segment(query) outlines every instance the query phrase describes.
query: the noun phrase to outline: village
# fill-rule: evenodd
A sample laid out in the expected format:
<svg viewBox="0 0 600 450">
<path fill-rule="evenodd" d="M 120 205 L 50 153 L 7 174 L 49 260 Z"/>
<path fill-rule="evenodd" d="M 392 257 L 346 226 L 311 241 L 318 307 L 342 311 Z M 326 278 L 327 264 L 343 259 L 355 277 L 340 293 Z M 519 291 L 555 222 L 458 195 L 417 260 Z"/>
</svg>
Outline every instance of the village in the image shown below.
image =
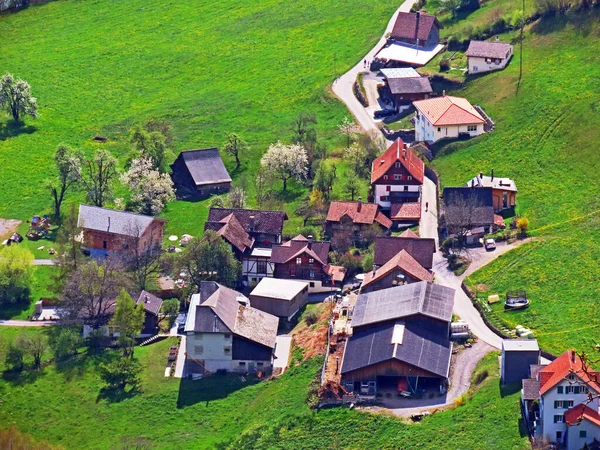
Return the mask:
<svg viewBox="0 0 600 450">
<path fill-rule="evenodd" d="M 34 299 L 34 312 L 26 318 L 0 320 L 3 327 L 46 327 L 65 331 L 66 358 L 77 354 L 77 345 L 120 349 L 122 356 L 104 370 L 112 376 L 111 389 L 124 392 L 136 383 L 134 350 L 166 341 L 170 344 L 160 363 L 163 378 L 188 380 L 200 390 L 203 381 L 219 376 L 247 382 L 268 383 L 300 364 L 297 349 L 322 358 L 314 409 L 349 408 L 411 422 L 455 408 L 475 385 L 476 366 L 491 352 L 498 352 L 499 388 L 519 391 L 521 416 L 512 419 L 521 422 L 534 448 L 600 449 L 600 381 L 585 355 L 565 346 L 563 354 L 554 354 L 540 347 L 535 331 L 520 325 L 510 328 L 495 319 L 499 311 L 509 313 L 516 323 L 533 302 L 517 279 L 506 293 L 465 285 L 466 278 L 516 248 L 537 239 L 528 235 L 529 220 L 519 214 L 519 185 L 528 181 L 486 163 L 455 185 L 440 184 L 440 176 L 429 164 L 443 145 L 494 133 L 497 125 L 483 107 L 447 92 L 447 87 L 421 69 L 447 50 L 447 39 L 440 39 L 441 21 L 409 0 L 394 14 L 381 41 L 356 66 L 333 81 L 332 90 L 357 121 L 340 126 L 348 141 L 345 157 L 351 159 L 352 140 L 364 133 L 381 146 L 365 168 L 368 195 L 364 198 L 357 187 L 333 198 L 326 188 L 313 189 L 301 233 L 287 233 L 290 212 L 265 206 L 248 207 L 244 192 L 235 182 L 243 142 L 228 135 L 228 148 L 217 148 L 218 142 L 206 142 L 168 157 L 147 153 L 153 134 L 132 133 L 138 153 L 121 177 L 124 187 L 137 195 L 135 208 L 103 201 L 102 181 L 94 182 L 87 199 L 56 215 L 37 214 L 24 224 L 0 219 L 3 249 L 35 249 L 32 265 L 55 268 L 54 294 Z M 300 179 L 311 171 L 302 142 L 288 146 L 279 142 L 271 146 L 259 164 L 275 174 L 274 179 L 256 179 L 257 198 L 265 184 Z M 494 36 L 486 40 L 471 40 L 465 53 L 467 81 L 506 69 L 513 61 L 513 45 Z M 69 186 L 103 179 L 102 165 L 63 148 L 63 160 L 56 159 L 62 187 L 52 191 L 56 212 Z M 186 203 L 209 202 L 207 217 L 185 221 L 185 233 L 172 234 L 162 209 L 175 200 Z M 16 340 L 8 345 L 15 350 L 11 363 L 17 373 L 31 347 Z M 236 171 L 228 170 L 222 155 L 235 155 Z M 100 146 L 106 139 L 98 134 L 94 139 Z M 326 176 L 318 169 L 311 177 Z"/>
</svg>

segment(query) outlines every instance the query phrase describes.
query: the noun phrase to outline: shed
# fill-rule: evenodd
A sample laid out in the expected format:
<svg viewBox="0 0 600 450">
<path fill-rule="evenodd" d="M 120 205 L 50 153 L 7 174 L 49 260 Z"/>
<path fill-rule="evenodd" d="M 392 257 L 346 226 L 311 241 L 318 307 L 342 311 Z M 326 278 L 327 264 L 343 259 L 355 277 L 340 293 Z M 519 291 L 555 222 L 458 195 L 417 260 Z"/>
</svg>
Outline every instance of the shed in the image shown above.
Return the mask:
<svg viewBox="0 0 600 450">
<path fill-rule="evenodd" d="M 289 320 L 307 303 L 309 285 L 305 282 L 286 279 L 267 278 L 263 278 L 250 294 L 250 303 L 252 307 L 279 317 Z"/>
<path fill-rule="evenodd" d="M 213 194 L 217 194 L 226 192 L 230 190 L 231 178 L 224 165 L 217 148 L 209 148 L 205 149 L 184 151 L 180 153 L 175 161 L 171 166 L 172 172 L 172 179 L 177 191 L 178 197 L 207 197 Z"/>
<path fill-rule="evenodd" d="M 505 384 L 518 382 L 530 376 L 529 370 L 531 365 L 535 365 L 540 364 L 540 349 L 537 340 L 529 339 L 516 339 L 512 340 L 503 340 L 501 362 L 501 382 Z"/>
</svg>

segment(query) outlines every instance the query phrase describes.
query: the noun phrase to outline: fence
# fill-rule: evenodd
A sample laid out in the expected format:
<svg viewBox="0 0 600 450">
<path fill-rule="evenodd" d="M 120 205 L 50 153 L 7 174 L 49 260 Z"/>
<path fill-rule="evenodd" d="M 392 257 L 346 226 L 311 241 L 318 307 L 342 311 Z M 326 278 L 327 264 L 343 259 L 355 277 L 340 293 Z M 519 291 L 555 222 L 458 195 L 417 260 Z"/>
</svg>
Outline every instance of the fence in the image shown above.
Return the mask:
<svg viewBox="0 0 600 450">
<path fill-rule="evenodd" d="M 321 377 L 321 384 L 322 386 L 325 382 L 325 375 L 328 359 L 330 352 L 330 341 L 332 333 L 333 327 L 333 316 L 330 316 L 330 318 L 327 333 L 327 339 L 325 357 L 322 370 Z"/>
</svg>

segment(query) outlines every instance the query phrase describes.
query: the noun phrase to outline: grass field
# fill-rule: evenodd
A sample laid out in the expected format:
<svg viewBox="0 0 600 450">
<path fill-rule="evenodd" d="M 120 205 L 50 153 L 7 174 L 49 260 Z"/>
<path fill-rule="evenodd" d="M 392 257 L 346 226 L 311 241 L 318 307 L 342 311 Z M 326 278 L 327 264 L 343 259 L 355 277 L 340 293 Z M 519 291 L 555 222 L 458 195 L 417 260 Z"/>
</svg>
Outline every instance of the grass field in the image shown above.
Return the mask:
<svg viewBox="0 0 600 450">
<path fill-rule="evenodd" d="M 480 104 L 497 124 L 495 132 L 472 140 L 447 146 L 433 164 L 440 173 L 443 186 L 461 185 L 481 170 L 488 174 L 493 167 L 497 176 L 515 178 L 518 187 L 517 212 L 530 220 L 530 232 L 539 239 L 503 257 L 466 280 L 469 285 L 485 284 L 489 291 L 503 294 L 508 289 L 525 288 L 533 303 L 527 311 L 500 314 L 509 326 L 521 324 L 532 329 L 545 349 L 558 353 L 573 345 L 581 349 L 600 331 L 597 305 L 600 298 L 600 288 L 597 282 L 597 263 L 600 252 L 599 204 L 600 180 L 598 176 L 599 166 L 600 106 L 597 89 L 600 78 L 600 58 L 597 49 L 600 44 L 600 21 L 597 12 L 549 20 L 536 24 L 528 30 L 524 48 L 524 76 L 517 95 L 519 50 L 506 70 L 474 79 L 457 95 L 464 95 L 474 104 Z"/>
<path fill-rule="evenodd" d="M 406 424 L 395 418 L 341 409 L 316 412 L 309 409 L 306 403 L 309 385 L 319 370 L 323 359 L 315 358 L 294 366 L 278 380 L 257 383 L 253 380 L 242 383 L 238 377 L 215 376 L 194 382 L 163 377 L 168 348 L 173 342 L 168 340 L 136 349 L 136 354 L 144 367 L 141 393 L 112 402 L 99 394 L 102 386 L 97 373 L 97 364 L 111 355 L 90 357 L 56 367 L 50 364 L 41 372 L 15 379 L 5 374 L 0 380 L 0 395 L 3 402 L 0 411 L 0 422 L 4 428 L 14 424 L 22 431 L 68 448 L 105 449 L 117 447 L 122 437 L 145 438 L 157 449 L 206 448 L 400 448 L 408 439 L 416 448 L 507 449 L 525 449 L 528 441 L 521 436 L 518 421 L 518 393 L 500 392 L 498 383 L 496 355 L 491 355 L 478 367 L 478 371 L 487 370 L 491 374 L 471 400 L 454 411 L 437 414 L 416 425 Z M 6 339 L 15 337 L 18 330 L 2 328 L 0 332 L 0 371 L 3 365 Z"/>
<path fill-rule="evenodd" d="M 173 125 L 176 151 L 222 145 L 227 132 L 237 132 L 249 142 L 252 151 L 242 157 L 242 168 L 233 174 L 234 183 L 247 186 L 251 203 L 254 199 L 254 179 L 261 155 L 276 140 L 290 140 L 290 122 L 303 110 L 317 114 L 319 133 L 333 148 L 343 141 L 338 138 L 336 127 L 348 113 L 340 102 L 332 98 L 328 90 L 336 70 L 339 75 L 356 63 L 379 38 L 396 5 L 386 0 L 339 0 L 283 2 L 279 0 L 202 2 L 130 1 L 105 0 L 93 2 L 65 0 L 29 8 L 18 13 L 0 16 L 0 34 L 3 38 L 0 67 L 29 81 L 40 106 L 40 120 L 28 120 L 25 127 L 16 129 L 0 116 L 0 217 L 24 218 L 49 210 L 50 198 L 44 189 L 44 179 L 52 174 L 52 154 L 60 141 L 82 148 L 88 153 L 102 146 L 91 141 L 98 133 L 111 139 L 103 146 L 123 159 L 128 150 L 127 135 L 131 125 L 144 123 L 150 118 L 164 119 Z M 207 215 L 206 202 L 177 202 L 170 205 L 164 216 L 170 220 L 169 233 L 199 235 Z M 307 189 L 292 182 L 289 191 L 275 200 L 289 212 L 293 212 Z M 292 217 L 287 226 L 291 231 L 301 223 Z M 225 155 L 226 165 L 233 170 L 232 160 Z"/>
</svg>

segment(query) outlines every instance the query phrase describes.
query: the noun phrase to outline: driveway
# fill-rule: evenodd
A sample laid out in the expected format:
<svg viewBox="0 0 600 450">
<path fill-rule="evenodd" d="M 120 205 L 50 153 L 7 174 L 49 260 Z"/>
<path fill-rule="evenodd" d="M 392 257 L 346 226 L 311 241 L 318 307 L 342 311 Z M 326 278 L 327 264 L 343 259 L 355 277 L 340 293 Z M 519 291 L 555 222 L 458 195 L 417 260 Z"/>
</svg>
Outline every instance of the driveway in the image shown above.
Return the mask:
<svg viewBox="0 0 600 450">
<path fill-rule="evenodd" d="M 37 321 L 15 320 L 0 320 L 0 326 L 21 327 L 37 327 L 48 326 L 59 325 L 59 321 Z"/>
<path fill-rule="evenodd" d="M 281 335 L 276 337 L 275 360 L 273 365 L 273 369 L 281 369 L 281 374 L 285 371 L 288 365 L 290 356 L 291 346 L 292 340 L 292 336 L 286 335 Z"/>
<path fill-rule="evenodd" d="M 50 266 L 55 264 L 53 259 L 35 259 L 34 261 L 34 265 L 37 266 Z"/>
</svg>

